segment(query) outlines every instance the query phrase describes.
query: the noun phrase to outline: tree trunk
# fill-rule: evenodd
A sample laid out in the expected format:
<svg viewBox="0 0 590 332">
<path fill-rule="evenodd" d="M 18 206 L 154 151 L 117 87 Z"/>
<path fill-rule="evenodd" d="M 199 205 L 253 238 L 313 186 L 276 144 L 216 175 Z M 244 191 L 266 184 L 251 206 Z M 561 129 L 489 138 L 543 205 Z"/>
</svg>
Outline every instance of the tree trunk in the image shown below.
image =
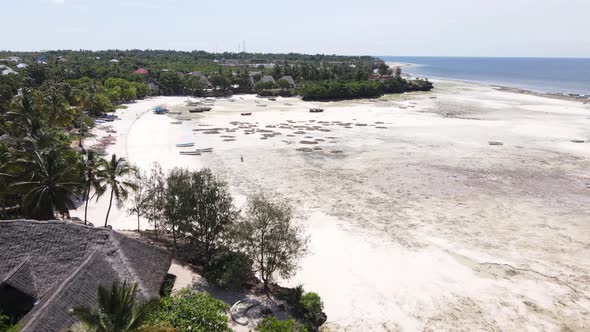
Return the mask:
<svg viewBox="0 0 590 332">
<path fill-rule="evenodd" d="M 107 227 L 108 225 L 108 219 L 112 204 L 113 195 L 114 191 L 114 188 L 111 188 L 110 200 L 109 205 L 106 216 L 105 220 L 105 224 L 104 227 Z"/>
<path fill-rule="evenodd" d="M 85 202 L 84 219 L 84 224 L 87 225 L 87 210 L 88 206 L 89 198 L 90 185 L 89 185 L 86 192 L 85 198 L 86 202 Z"/>
<path fill-rule="evenodd" d="M 177 243 L 176 232 L 176 228 L 174 223 L 172 223 L 172 227 L 173 239 L 175 250 L 177 250 Z"/>
<path fill-rule="evenodd" d="M 138 232 L 141 236 L 140 225 L 140 214 L 138 210 L 137 217 L 137 222 Z"/>
</svg>

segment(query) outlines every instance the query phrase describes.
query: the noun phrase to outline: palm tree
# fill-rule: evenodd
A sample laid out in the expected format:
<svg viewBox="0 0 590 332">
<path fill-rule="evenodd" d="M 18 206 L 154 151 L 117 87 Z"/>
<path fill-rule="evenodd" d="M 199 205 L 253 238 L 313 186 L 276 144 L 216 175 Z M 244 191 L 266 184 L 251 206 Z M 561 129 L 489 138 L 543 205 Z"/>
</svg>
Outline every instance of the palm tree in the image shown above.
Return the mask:
<svg viewBox="0 0 590 332">
<path fill-rule="evenodd" d="M 33 134 L 42 127 L 38 105 L 35 101 L 33 93 L 31 90 L 24 88 L 22 91 L 20 96 L 16 97 L 11 106 L 10 111 L 4 114 L 4 119 L 10 123 L 8 129 L 11 136 L 18 137 L 29 136 Z"/>
<path fill-rule="evenodd" d="M 65 215 L 69 215 L 69 210 L 75 208 L 75 198 L 81 183 L 79 179 L 79 170 L 71 151 L 61 146 L 55 146 L 44 149 L 36 150 L 15 160 L 12 164 L 21 169 L 23 173 L 18 177 L 22 180 L 12 183 L 12 187 L 23 192 L 23 211 L 32 218 L 43 220 L 49 220 L 55 218 L 55 212 Z"/>
<path fill-rule="evenodd" d="M 101 170 L 99 173 L 100 177 L 97 180 L 99 184 L 96 189 L 97 201 L 106 191 L 109 187 L 111 189 L 109 205 L 105 219 L 105 227 L 108 227 L 108 219 L 112 205 L 113 198 L 115 198 L 118 207 L 121 207 L 128 196 L 130 190 L 135 190 L 135 184 L 131 181 L 124 180 L 125 178 L 136 172 L 136 169 L 127 162 L 125 158 L 117 158 L 116 154 L 113 154 L 110 161 L 103 160 L 101 163 Z"/>
<path fill-rule="evenodd" d="M 101 285 L 98 286 L 97 295 L 97 306 L 93 308 L 87 307 L 76 307 L 69 310 L 70 315 L 77 317 L 80 321 L 97 332 L 130 332 L 137 331 L 141 326 L 147 317 L 150 310 L 157 304 L 157 300 L 153 299 L 146 302 L 138 302 L 136 296 L 139 284 L 135 283 L 130 286 L 125 282 L 121 286 L 115 281 L 110 289 L 106 288 Z"/>
<path fill-rule="evenodd" d="M 70 108 L 61 91 L 56 87 L 50 87 L 45 93 L 42 100 L 43 104 L 43 108 L 47 115 L 47 120 L 48 125 L 52 128 L 56 126 L 66 126 L 72 123 L 75 115 L 75 109 Z"/>
<path fill-rule="evenodd" d="M 90 196 L 90 193 L 94 188 L 95 192 L 100 186 L 99 179 L 104 177 L 102 173 L 101 164 L 102 159 L 98 156 L 94 150 L 89 149 L 83 161 L 83 176 L 85 185 L 84 192 L 85 207 L 84 212 L 84 220 L 85 226 L 87 223 L 87 212 L 88 204 Z"/>
</svg>

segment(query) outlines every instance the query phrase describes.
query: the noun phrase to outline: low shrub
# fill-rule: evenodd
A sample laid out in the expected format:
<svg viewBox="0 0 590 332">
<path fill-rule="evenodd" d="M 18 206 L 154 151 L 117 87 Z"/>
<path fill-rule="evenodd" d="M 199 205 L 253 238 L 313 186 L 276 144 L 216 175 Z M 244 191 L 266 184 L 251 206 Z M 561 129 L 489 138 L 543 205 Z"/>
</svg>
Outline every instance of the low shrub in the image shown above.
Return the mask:
<svg viewBox="0 0 590 332">
<path fill-rule="evenodd" d="M 244 254 L 237 252 L 226 252 L 228 251 L 214 255 L 213 257 L 206 265 L 203 271 L 204 277 L 211 282 L 223 288 L 233 288 L 235 289 L 243 287 L 253 276 L 252 267 L 252 261 Z"/>
<path fill-rule="evenodd" d="M 273 316 L 268 316 L 262 320 L 257 326 L 256 331 L 263 332 L 308 332 L 305 326 L 298 323 L 295 320 L 291 319 L 283 321 L 279 320 Z"/>
<path fill-rule="evenodd" d="M 300 304 L 303 308 L 303 316 L 305 320 L 308 324 L 308 328 L 313 331 L 317 330 L 318 327 L 325 323 L 327 317 L 323 311 L 323 303 L 320 297 L 317 293 L 312 292 L 308 292 L 303 294 L 300 300 Z"/>
<path fill-rule="evenodd" d="M 174 328 L 180 332 L 230 332 L 226 313 L 230 307 L 223 302 L 216 299 L 212 298 L 210 294 L 203 292 L 196 292 L 186 289 L 184 289 L 168 297 L 163 297 L 158 308 L 151 312 L 146 320 L 146 324 L 158 326 L 169 326 Z"/>
<path fill-rule="evenodd" d="M 313 292 L 305 292 L 302 286 L 300 285 L 284 293 L 281 298 L 290 306 L 293 316 L 303 322 L 309 331 L 317 331 L 320 326 L 325 323 L 327 317 L 323 311 L 323 303 L 319 295 Z"/>
</svg>

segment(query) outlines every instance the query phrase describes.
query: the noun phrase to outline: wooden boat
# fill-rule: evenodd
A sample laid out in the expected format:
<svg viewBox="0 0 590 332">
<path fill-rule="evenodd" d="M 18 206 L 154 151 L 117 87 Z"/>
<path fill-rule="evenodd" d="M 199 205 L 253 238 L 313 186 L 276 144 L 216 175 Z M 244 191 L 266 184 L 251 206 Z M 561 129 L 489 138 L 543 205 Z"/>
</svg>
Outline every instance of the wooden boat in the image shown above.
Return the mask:
<svg viewBox="0 0 590 332">
<path fill-rule="evenodd" d="M 199 151 L 203 153 L 212 152 L 213 150 L 213 148 L 202 148 L 204 149 L 199 149 Z"/>
<path fill-rule="evenodd" d="M 187 106 L 196 106 L 201 104 L 202 102 L 199 100 L 192 100 L 188 99 L 185 101 Z"/>
<path fill-rule="evenodd" d="M 196 144 L 191 142 L 190 142 L 188 143 L 182 143 L 176 144 L 176 147 L 192 147 Z"/>
<path fill-rule="evenodd" d="M 267 105 L 265 104 L 259 104 L 255 106 L 262 107 L 267 107 Z"/>
<path fill-rule="evenodd" d="M 270 101 L 276 101 L 276 98 L 269 98 Z"/>
<path fill-rule="evenodd" d="M 182 112 L 178 111 L 170 111 L 167 113 L 177 115 L 179 114 L 182 114 Z"/>
<path fill-rule="evenodd" d="M 183 122 L 181 121 L 172 121 L 171 124 L 180 124 Z"/>
<path fill-rule="evenodd" d="M 311 108 L 309 111 L 312 113 L 320 113 L 324 111 L 324 109 L 318 108 Z"/>
<path fill-rule="evenodd" d="M 196 107 L 198 108 L 190 109 L 189 108 L 189 112 L 192 113 L 199 113 L 209 111 L 213 108 L 211 107 Z"/>
<path fill-rule="evenodd" d="M 180 155 L 199 155 L 202 153 L 198 150 L 193 150 L 195 151 L 179 151 Z"/>
<path fill-rule="evenodd" d="M 244 112 L 240 114 L 243 116 L 249 116 L 253 114 L 250 112 Z"/>
</svg>

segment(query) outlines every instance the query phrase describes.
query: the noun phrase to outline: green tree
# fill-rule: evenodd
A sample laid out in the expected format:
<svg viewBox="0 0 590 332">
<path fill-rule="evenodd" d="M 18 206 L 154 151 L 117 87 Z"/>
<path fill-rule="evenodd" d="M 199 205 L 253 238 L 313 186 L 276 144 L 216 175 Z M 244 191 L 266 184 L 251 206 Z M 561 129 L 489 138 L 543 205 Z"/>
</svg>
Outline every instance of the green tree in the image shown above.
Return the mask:
<svg viewBox="0 0 590 332">
<path fill-rule="evenodd" d="M 102 159 L 98 156 L 94 150 L 89 149 L 83 159 L 82 168 L 83 166 L 83 178 L 85 186 L 84 191 L 85 208 L 84 209 L 84 224 L 87 225 L 87 213 L 88 203 L 90 199 L 90 194 L 92 190 L 96 190 L 100 188 L 100 179 L 105 177 L 105 174 L 101 173 L 105 170 L 101 169 Z"/>
<path fill-rule="evenodd" d="M 293 224 L 292 219 L 293 211 L 291 206 L 283 201 L 271 201 L 266 196 L 259 194 L 249 198 L 246 213 L 244 220 L 236 225 L 235 232 L 235 246 L 245 252 L 254 263 L 254 271 L 258 273 L 264 284 L 265 291 L 269 291 L 268 285 L 272 280 L 275 272 L 285 278 L 291 276 L 296 270 L 299 258 L 307 252 L 307 245 L 308 239 L 304 236 L 301 228 Z"/>
<path fill-rule="evenodd" d="M 207 80 L 205 77 L 201 76 L 197 76 L 189 75 L 186 80 L 186 85 L 188 89 L 192 90 L 193 95 L 201 95 L 203 90 L 204 90 L 208 87 Z"/>
<path fill-rule="evenodd" d="M 147 184 L 148 179 L 144 173 L 138 170 L 134 175 L 133 181 L 134 185 L 133 194 L 131 201 L 131 207 L 127 210 L 129 214 L 137 214 L 137 229 L 138 233 L 141 233 L 140 226 L 140 218 L 144 210 L 148 208 L 148 204 L 146 194 L 148 183 Z"/>
<path fill-rule="evenodd" d="M 277 85 L 280 89 L 285 90 L 287 90 L 291 88 L 291 84 L 286 80 L 284 79 L 280 79 L 277 83 Z"/>
<path fill-rule="evenodd" d="M 181 224 L 186 224 L 191 216 L 192 203 L 191 198 L 191 176 L 188 170 L 184 169 L 176 168 L 170 172 L 166 178 L 166 184 L 164 197 L 165 201 L 163 214 L 167 225 L 171 228 L 173 237 L 174 246 L 177 247 L 177 233 L 178 229 Z"/>
<path fill-rule="evenodd" d="M 149 90 L 146 84 L 142 83 L 134 83 L 134 85 L 136 92 L 136 97 L 139 98 L 143 98 L 149 94 Z"/>
<path fill-rule="evenodd" d="M 215 90 L 220 90 L 224 91 L 228 89 L 231 86 L 230 81 L 227 77 L 221 74 L 217 73 L 210 76 L 209 80 L 211 84 Z"/>
<path fill-rule="evenodd" d="M 226 182 L 215 176 L 208 168 L 203 170 L 191 173 L 190 188 L 187 194 L 191 195 L 188 206 L 190 207 L 189 214 L 189 222 L 181 230 L 190 237 L 192 243 L 195 244 L 203 251 L 205 258 L 209 258 L 216 247 L 222 243 L 229 228 L 237 218 L 239 212 L 235 209 L 231 195 Z"/>
<path fill-rule="evenodd" d="M 33 136 L 43 125 L 41 115 L 40 109 L 37 102 L 35 100 L 33 93 L 30 89 L 25 88 L 21 93 L 21 95 L 17 97 L 11 105 L 10 110 L 4 116 L 5 124 L 4 122 L 5 127 L 13 137 Z"/>
<path fill-rule="evenodd" d="M 378 68 L 378 71 L 379 75 L 390 75 L 394 72 L 393 71 L 387 64 L 383 62 L 383 64 L 382 62 Z"/>
<path fill-rule="evenodd" d="M 41 107 L 47 119 L 47 124 L 51 127 L 55 127 L 57 126 L 62 127 L 70 125 L 74 119 L 76 112 L 74 108 L 70 108 L 63 91 L 65 87 L 58 83 L 49 81 L 43 84 L 44 89 L 41 92 Z"/>
<path fill-rule="evenodd" d="M 50 220 L 55 218 L 56 212 L 62 215 L 69 216 L 69 210 L 75 208 L 75 201 L 81 185 L 77 163 L 77 157 L 74 151 L 60 146 L 56 146 L 45 149 L 34 150 L 18 157 L 12 164 L 23 171 L 18 176 L 20 180 L 12 185 L 18 192 L 22 193 L 22 209 L 28 217 L 43 220 Z"/>
<path fill-rule="evenodd" d="M 97 180 L 98 185 L 96 191 L 97 201 L 110 187 L 110 193 L 109 206 L 106 214 L 104 227 L 108 227 L 108 219 L 114 197 L 118 207 L 122 207 L 123 204 L 128 197 L 129 191 L 135 189 L 135 184 L 127 178 L 137 171 L 130 165 L 125 158 L 118 158 L 114 153 L 111 157 L 110 161 L 103 160 L 99 174 L 101 175 Z"/>
<path fill-rule="evenodd" d="M 270 81 L 266 82 L 258 82 L 256 83 L 254 88 L 257 93 L 258 91 L 258 93 L 264 90 L 274 89 L 276 86 L 276 84 L 274 82 Z"/>
<path fill-rule="evenodd" d="M 97 306 L 93 308 L 87 307 L 76 307 L 69 310 L 69 313 L 79 319 L 82 323 L 98 332 L 129 332 L 138 331 L 148 316 L 149 312 L 157 306 L 157 300 L 150 300 L 146 302 L 140 302 L 137 298 L 138 284 L 136 283 L 129 285 L 125 282 L 121 285 L 115 282 L 110 289 L 106 288 L 101 285 L 98 286 L 97 297 Z"/>
<path fill-rule="evenodd" d="M 164 218 L 163 214 L 165 203 L 165 198 L 164 194 L 165 188 L 165 177 L 159 164 L 155 163 L 151 170 L 149 175 L 146 180 L 145 204 L 144 213 L 149 223 L 154 224 L 154 232 L 157 239 L 158 236 L 158 223 Z"/>
<path fill-rule="evenodd" d="M 308 324 L 308 329 L 312 331 L 317 331 L 317 328 L 325 322 L 326 318 L 325 314 L 323 312 L 324 305 L 320 297 L 317 293 L 312 292 L 308 292 L 303 294 L 300 300 L 300 303 L 303 309 L 303 317 Z"/>
</svg>

